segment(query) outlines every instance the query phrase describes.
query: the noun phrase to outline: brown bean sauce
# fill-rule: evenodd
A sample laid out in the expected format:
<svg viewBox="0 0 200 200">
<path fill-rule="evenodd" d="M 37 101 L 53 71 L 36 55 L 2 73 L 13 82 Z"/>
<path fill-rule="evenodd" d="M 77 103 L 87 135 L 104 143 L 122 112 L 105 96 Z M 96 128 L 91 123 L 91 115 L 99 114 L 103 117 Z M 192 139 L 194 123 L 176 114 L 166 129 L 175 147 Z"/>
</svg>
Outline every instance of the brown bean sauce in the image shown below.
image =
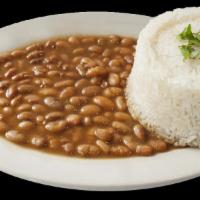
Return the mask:
<svg viewBox="0 0 200 200">
<path fill-rule="evenodd" d="M 0 134 L 8 140 L 27 147 L 32 147 L 43 151 L 71 156 L 94 157 L 109 157 L 146 156 L 165 151 L 171 148 L 167 143 L 157 138 L 145 130 L 138 122 L 134 121 L 128 111 L 124 93 L 127 78 L 133 64 L 136 40 L 131 38 L 112 35 L 108 36 L 72 36 L 49 40 L 31 44 L 23 48 L 14 50 L 5 55 L 0 55 Z"/>
</svg>

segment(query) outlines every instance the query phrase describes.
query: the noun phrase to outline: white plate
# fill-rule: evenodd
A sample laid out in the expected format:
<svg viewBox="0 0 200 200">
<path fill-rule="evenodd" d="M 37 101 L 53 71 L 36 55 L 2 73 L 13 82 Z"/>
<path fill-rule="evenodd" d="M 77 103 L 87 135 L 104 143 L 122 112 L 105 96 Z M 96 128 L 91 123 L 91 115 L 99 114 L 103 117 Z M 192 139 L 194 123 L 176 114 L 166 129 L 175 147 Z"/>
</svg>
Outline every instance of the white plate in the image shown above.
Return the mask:
<svg viewBox="0 0 200 200">
<path fill-rule="evenodd" d="M 11 175 L 35 182 L 65 188 L 71 188 L 89 190 L 130 190 L 155 187 L 172 184 L 196 177 L 200 175 L 200 151 L 193 149 L 183 149 L 171 151 L 166 153 L 162 153 L 152 157 L 136 157 L 120 159 L 81 159 L 47 154 L 32 150 L 23 148 L 8 142 L 1 138 L 0 141 L 0 170 Z M 142 27 L 147 23 L 150 18 L 146 16 L 127 14 L 99 12 L 86 12 L 84 13 L 77 13 L 58 15 L 34 19 L 19 23 L 0 29 L 0 51 L 4 51 L 30 43 L 33 41 L 44 39 L 55 36 L 74 34 L 116 34 L 137 37 Z"/>
</svg>

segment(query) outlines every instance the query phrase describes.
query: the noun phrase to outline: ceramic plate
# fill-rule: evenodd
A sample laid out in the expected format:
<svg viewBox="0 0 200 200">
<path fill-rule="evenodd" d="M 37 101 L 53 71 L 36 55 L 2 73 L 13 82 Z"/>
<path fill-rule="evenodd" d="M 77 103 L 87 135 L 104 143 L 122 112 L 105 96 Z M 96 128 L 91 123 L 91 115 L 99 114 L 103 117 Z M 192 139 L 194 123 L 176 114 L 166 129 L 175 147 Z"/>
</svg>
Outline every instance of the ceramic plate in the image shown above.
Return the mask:
<svg viewBox="0 0 200 200">
<path fill-rule="evenodd" d="M 131 190 L 156 187 L 167 185 L 193 178 L 200 175 L 200 150 L 190 149 L 181 149 L 159 154 L 151 157 L 137 157 L 118 159 L 86 159 L 72 158 L 61 156 L 48 154 L 38 151 L 23 148 L 7 141 L 2 138 L 0 140 L 0 170 L 4 172 L 20 178 L 39 183 L 58 187 L 88 190 Z M 72 34 L 87 34 L 91 35 L 112 34 L 127 36 L 137 37 L 140 31 L 150 19 L 149 17 L 140 15 L 116 13 L 100 12 L 86 12 L 82 13 L 76 13 L 57 15 L 44 17 L 26 21 L 11 25 L 0 29 L 0 51 L 5 51 L 28 44 L 35 41 L 50 38 L 56 36 L 60 36 Z"/>
</svg>

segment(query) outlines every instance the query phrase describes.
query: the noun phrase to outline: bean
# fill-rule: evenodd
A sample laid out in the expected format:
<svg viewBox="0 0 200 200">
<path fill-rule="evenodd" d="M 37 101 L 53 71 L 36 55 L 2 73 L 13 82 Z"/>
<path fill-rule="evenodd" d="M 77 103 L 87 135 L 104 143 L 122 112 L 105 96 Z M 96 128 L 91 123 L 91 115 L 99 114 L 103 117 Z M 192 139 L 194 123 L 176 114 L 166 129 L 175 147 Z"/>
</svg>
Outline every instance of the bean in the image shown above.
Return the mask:
<svg viewBox="0 0 200 200">
<path fill-rule="evenodd" d="M 132 68 L 132 64 L 126 64 L 125 69 L 129 74 Z"/>
<path fill-rule="evenodd" d="M 114 35 L 110 35 L 109 38 L 109 42 L 112 44 L 119 44 L 121 39 L 120 38 L 119 36 Z"/>
<path fill-rule="evenodd" d="M 101 110 L 99 106 L 93 104 L 89 104 L 84 106 L 83 106 L 80 111 L 80 112 L 82 115 L 86 115 L 93 116 L 99 114 Z"/>
<path fill-rule="evenodd" d="M 11 60 L 12 58 L 12 56 L 8 53 L 1 53 L 0 58 L 0 63 L 6 62 Z"/>
<path fill-rule="evenodd" d="M 73 87 L 67 87 L 61 91 L 59 97 L 61 99 L 65 99 L 74 95 L 75 91 L 75 88 Z"/>
<path fill-rule="evenodd" d="M 0 88 L 4 89 L 8 87 L 11 83 L 11 81 L 9 80 L 4 80 L 0 81 Z"/>
<path fill-rule="evenodd" d="M 82 39 L 82 41 L 81 39 L 82 43 L 95 43 L 96 39 L 97 38 L 87 36 L 87 37 Z"/>
<path fill-rule="evenodd" d="M 9 104 L 9 103 L 8 99 L 4 97 L 0 97 L 0 106 L 5 106 Z"/>
<path fill-rule="evenodd" d="M 122 145 L 115 145 L 117 146 L 112 146 L 110 150 L 110 152 L 116 156 L 127 156 L 131 155 L 131 150 L 126 147 Z"/>
<path fill-rule="evenodd" d="M 34 65 L 35 64 L 39 64 L 43 63 L 43 58 L 33 58 L 35 59 L 31 59 L 29 62 L 29 63 Z"/>
<path fill-rule="evenodd" d="M 59 121 L 48 122 L 45 126 L 46 129 L 51 132 L 55 133 L 63 131 L 66 127 L 66 121 L 64 120 L 57 120 Z"/>
<path fill-rule="evenodd" d="M 119 53 L 121 49 L 121 47 L 117 46 L 119 47 L 116 47 L 112 50 L 116 53 Z"/>
<path fill-rule="evenodd" d="M 81 92 L 82 92 L 82 95 L 89 96 L 94 96 L 101 93 L 101 87 L 97 86 L 88 86 L 84 88 L 83 88 Z"/>
<path fill-rule="evenodd" d="M 52 70 L 48 72 L 47 75 L 49 78 L 59 78 L 61 75 L 60 71 L 56 70 Z"/>
<path fill-rule="evenodd" d="M 56 46 L 55 41 L 51 40 L 50 40 L 45 43 L 45 47 L 49 49 L 54 49 Z"/>
<path fill-rule="evenodd" d="M 68 42 L 73 45 L 77 45 L 81 43 L 80 42 L 79 40 L 76 36 L 72 36 L 68 38 Z"/>
<path fill-rule="evenodd" d="M 17 81 L 22 80 L 27 78 L 31 78 L 32 77 L 29 73 L 25 72 L 20 72 L 22 73 L 19 73 L 11 77 L 13 78 L 10 78 L 14 81 Z"/>
<path fill-rule="evenodd" d="M 35 76 L 42 76 L 46 74 L 47 70 L 44 66 L 40 65 L 36 65 L 38 66 L 34 66 L 32 69 L 33 72 Z"/>
<path fill-rule="evenodd" d="M 37 113 L 42 113 L 46 111 L 46 107 L 40 104 L 36 104 L 32 105 L 32 110 Z M 28 103 L 28 105 L 29 105 L 29 104 Z"/>
<path fill-rule="evenodd" d="M 95 53 L 101 53 L 102 51 L 102 47 L 101 47 L 97 45 L 93 45 L 89 47 L 88 46 L 88 50 Z"/>
<path fill-rule="evenodd" d="M 130 127 L 128 126 L 124 123 L 117 121 L 113 121 L 112 123 L 112 127 L 121 133 L 126 134 L 126 133 L 130 133 L 131 131 Z"/>
<path fill-rule="evenodd" d="M 128 78 L 129 74 L 127 71 L 124 71 L 120 73 L 120 77 L 121 79 L 125 79 L 126 80 Z"/>
<path fill-rule="evenodd" d="M 24 121 L 20 122 L 18 126 L 19 126 L 21 130 L 31 130 L 29 129 L 33 128 L 34 124 L 30 121 Z"/>
<path fill-rule="evenodd" d="M 70 143 L 69 143 L 62 145 L 62 146 L 64 150 L 67 154 L 73 154 L 73 153 L 75 149 L 74 145 Z"/>
<path fill-rule="evenodd" d="M 103 57 L 110 57 L 112 55 L 112 51 L 109 49 L 105 49 L 102 54 Z"/>
<path fill-rule="evenodd" d="M 83 145 L 79 145 L 77 148 L 77 152 L 82 156 L 98 156 L 100 154 L 100 150 L 97 146 L 88 144 L 81 144 Z"/>
<path fill-rule="evenodd" d="M 145 140 L 146 137 L 144 129 L 140 124 L 138 124 L 133 127 L 134 133 L 138 139 L 143 140 Z"/>
<path fill-rule="evenodd" d="M 110 148 L 108 144 L 107 145 L 104 141 L 100 140 L 98 140 L 97 139 L 96 144 L 103 152 L 107 154 L 108 153 L 109 153 Z"/>
<path fill-rule="evenodd" d="M 24 95 L 24 99 L 29 103 L 38 103 L 41 99 L 38 95 L 30 94 L 25 96 Z"/>
<path fill-rule="evenodd" d="M 10 62 L 6 62 L 3 66 L 5 68 L 11 68 L 13 65 L 13 63 L 9 61 Z"/>
<path fill-rule="evenodd" d="M 118 110 L 123 111 L 125 111 L 127 109 L 127 105 L 124 97 L 122 96 L 118 96 L 117 98 L 116 96 L 115 103 L 116 101 L 116 105 L 118 109 Z"/>
<path fill-rule="evenodd" d="M 92 121 L 90 117 L 84 117 L 83 120 L 83 124 L 86 126 L 88 126 L 92 124 Z"/>
<path fill-rule="evenodd" d="M 103 92 L 103 93 L 105 96 L 110 98 L 111 97 L 115 97 L 121 95 L 122 95 L 123 91 L 121 88 L 117 87 L 110 87 L 106 88 Z"/>
<path fill-rule="evenodd" d="M 17 89 L 18 89 L 18 92 L 23 94 L 27 93 L 31 93 L 33 91 L 34 87 L 32 85 L 24 84 L 23 85 L 19 85 Z"/>
<path fill-rule="evenodd" d="M 98 115 L 100 116 L 96 116 L 93 118 L 93 122 L 96 124 L 101 125 L 109 125 L 110 123 L 110 119 L 102 115 Z"/>
<path fill-rule="evenodd" d="M 121 80 L 120 85 L 121 87 L 125 87 L 126 85 L 126 80 Z"/>
<path fill-rule="evenodd" d="M 115 112 L 114 115 L 115 119 L 121 121 L 131 121 L 132 119 L 130 115 L 124 112 Z"/>
<path fill-rule="evenodd" d="M 0 120 L 3 120 L 4 119 L 4 115 L 2 114 L 0 114 Z"/>
<path fill-rule="evenodd" d="M 9 107 L 4 107 L 3 109 L 3 113 L 8 116 L 9 114 L 10 116 L 13 112 L 12 108 L 8 106 Z"/>
<path fill-rule="evenodd" d="M 118 74 L 112 73 L 110 73 L 108 79 L 109 84 L 112 86 L 118 86 L 120 82 L 120 78 Z"/>
<path fill-rule="evenodd" d="M 33 81 L 30 79 L 25 79 L 23 80 L 22 80 L 18 82 L 20 84 L 18 85 L 30 83 Z"/>
<path fill-rule="evenodd" d="M 10 106 L 15 106 L 19 104 L 22 100 L 23 96 L 22 98 L 22 95 L 20 95 L 16 96 L 16 97 L 12 99 L 10 104 L 12 105 Z"/>
<path fill-rule="evenodd" d="M 37 50 L 41 50 L 43 46 L 41 45 L 43 44 L 35 43 L 33 44 L 32 44 L 26 47 L 26 51 L 30 52 L 31 51 Z"/>
<path fill-rule="evenodd" d="M 109 66 L 112 67 L 121 67 L 122 64 L 120 59 L 113 59 L 109 62 Z"/>
<path fill-rule="evenodd" d="M 90 82 L 94 85 L 100 85 L 102 81 L 102 77 L 94 77 L 90 79 Z"/>
<path fill-rule="evenodd" d="M 89 99 L 88 97 L 82 96 L 74 96 L 70 98 L 69 101 L 72 105 L 77 106 L 83 105 L 87 103 L 88 103 Z"/>
<path fill-rule="evenodd" d="M 39 94 L 46 96 L 56 96 L 57 94 L 57 90 L 53 88 L 43 88 L 39 90 Z"/>
<path fill-rule="evenodd" d="M 12 51 L 11 54 L 14 58 L 21 57 L 25 54 L 24 50 L 17 49 L 17 50 Z"/>
<path fill-rule="evenodd" d="M 34 80 L 34 83 L 38 85 L 40 85 L 40 87 L 48 87 L 52 85 L 52 81 L 48 78 L 38 78 Z"/>
<path fill-rule="evenodd" d="M 17 73 L 17 69 L 15 68 L 11 68 L 7 70 L 4 75 L 6 78 L 10 78 Z"/>
<path fill-rule="evenodd" d="M 123 143 L 130 149 L 134 151 L 135 151 L 136 147 L 136 142 L 135 144 L 133 136 L 129 135 L 127 135 L 123 137 Z"/>
<path fill-rule="evenodd" d="M 6 139 L 8 139 L 10 141 L 20 143 L 24 143 L 25 141 L 25 136 L 21 133 L 15 130 L 10 130 L 6 132 L 5 135 Z"/>
<path fill-rule="evenodd" d="M 135 58 L 131 55 L 125 55 L 124 58 L 127 63 L 132 64 L 133 63 L 134 59 Z M 132 68 L 132 65 L 131 66 L 129 70 Z"/>
<path fill-rule="evenodd" d="M 97 44 L 100 46 L 104 46 L 106 43 L 106 39 L 104 38 L 100 38 L 97 40 Z"/>
<path fill-rule="evenodd" d="M 121 40 L 121 44 L 124 46 L 132 46 L 134 44 L 134 40 L 130 38 L 124 38 Z"/>
<path fill-rule="evenodd" d="M 56 139 L 50 139 L 49 142 L 49 147 L 53 149 L 58 149 L 60 146 L 61 145 L 60 140 Z"/>
<path fill-rule="evenodd" d="M 106 76 L 108 73 L 108 69 L 106 67 L 98 66 L 97 67 L 89 68 L 87 72 L 86 71 L 86 75 L 89 79 L 90 78 L 98 76 Z"/>
<path fill-rule="evenodd" d="M 112 67 L 109 67 L 109 71 L 114 73 L 118 73 L 122 71 L 121 67 L 114 66 L 110 66 Z"/>
<path fill-rule="evenodd" d="M 111 112 L 106 112 L 105 111 L 104 116 L 108 118 L 112 118 L 113 117 L 113 113 Z"/>
<path fill-rule="evenodd" d="M 45 105 L 46 105 L 51 108 L 56 109 L 62 109 L 63 108 L 63 104 L 57 99 L 54 97 L 46 97 L 44 100 Z"/>
<path fill-rule="evenodd" d="M 136 153 L 142 156 L 148 156 L 153 154 L 153 148 L 151 146 L 147 145 L 137 145 L 136 149 Z"/>
<path fill-rule="evenodd" d="M 69 114 L 66 118 L 67 124 L 70 125 L 74 126 L 82 124 L 81 123 L 81 117 L 77 114 Z"/>
<path fill-rule="evenodd" d="M 82 78 L 82 79 L 76 81 L 75 86 L 76 88 L 80 89 L 85 87 L 89 85 L 91 83 L 86 79 Z"/>
<path fill-rule="evenodd" d="M 72 105 L 68 104 L 66 104 L 65 107 L 66 112 L 69 113 L 76 112 L 76 107 Z"/>
<path fill-rule="evenodd" d="M 74 49 L 72 53 L 76 55 L 78 55 L 83 54 L 85 50 L 83 49 L 85 48 L 80 48 L 82 47 Z"/>
<path fill-rule="evenodd" d="M 108 65 L 109 61 L 109 58 L 106 57 L 102 60 L 104 64 Z"/>
<path fill-rule="evenodd" d="M 2 134 L 6 132 L 8 128 L 6 124 L 7 123 L 5 123 L 1 121 L 0 122 L 0 134 Z"/>
<path fill-rule="evenodd" d="M 151 140 L 150 139 L 149 144 L 156 152 L 163 152 L 167 150 L 167 145 L 164 141 L 160 140 Z"/>
<path fill-rule="evenodd" d="M 130 49 L 125 47 L 121 47 L 120 52 L 119 53 L 123 55 L 132 54 L 133 51 Z"/>
<path fill-rule="evenodd" d="M 103 64 L 102 60 L 98 59 L 95 59 L 96 65 L 99 66 L 104 66 L 104 62 Z"/>
<path fill-rule="evenodd" d="M 104 128 L 106 129 L 100 128 L 98 128 L 96 129 L 94 135 L 95 133 L 96 137 L 104 141 L 111 141 L 113 137 L 114 131 L 114 129 L 112 128 Z"/>
<path fill-rule="evenodd" d="M 32 59 L 42 57 L 44 54 L 44 52 L 40 50 L 35 50 L 27 54 L 26 58 L 28 59 Z"/>
<path fill-rule="evenodd" d="M 76 72 L 66 72 L 65 75 L 67 78 L 75 79 L 80 78 L 80 75 Z"/>
<path fill-rule="evenodd" d="M 6 91 L 6 97 L 8 98 L 12 98 L 16 96 L 17 94 L 17 89 L 16 85 L 11 85 Z"/>
<path fill-rule="evenodd" d="M 45 58 L 43 61 L 44 64 L 54 64 L 58 62 L 58 56 L 57 56 L 53 54 L 54 55 L 50 55 L 46 57 Z"/>
<path fill-rule="evenodd" d="M 68 79 L 70 80 L 65 80 L 56 82 L 54 85 L 55 88 L 61 88 L 69 86 L 73 86 L 74 84 L 74 80 L 72 80 Z"/>
<path fill-rule="evenodd" d="M 95 103 L 103 108 L 103 109 L 108 110 L 113 110 L 115 106 L 113 102 L 109 99 L 107 97 L 101 96 L 97 96 L 93 98 L 94 103 Z"/>
<path fill-rule="evenodd" d="M 17 111 L 27 111 L 31 110 L 31 105 L 29 104 L 22 104 L 17 107 Z"/>
<path fill-rule="evenodd" d="M 61 112 L 57 111 L 53 112 L 51 112 L 47 114 L 46 115 L 45 117 L 46 121 L 54 121 L 59 119 L 63 117 L 65 115 Z"/>
<path fill-rule="evenodd" d="M 22 112 L 17 115 L 17 119 L 22 120 L 33 120 L 33 114 L 31 112 L 25 111 L 26 112 Z"/>
<path fill-rule="evenodd" d="M 72 59 L 72 63 L 76 65 L 80 63 L 82 56 L 77 56 Z"/>
<path fill-rule="evenodd" d="M 69 46 L 68 42 L 63 40 L 60 40 L 56 42 L 56 47 L 59 48 L 68 48 Z"/>
<path fill-rule="evenodd" d="M 81 65 L 85 65 L 83 66 L 87 68 L 94 67 L 96 66 L 96 62 L 90 58 L 88 57 L 83 57 L 80 62 Z"/>
<path fill-rule="evenodd" d="M 43 147 L 47 145 L 47 141 L 45 137 L 43 136 L 38 136 L 40 135 L 32 137 L 31 142 L 32 145 L 38 147 Z"/>
</svg>

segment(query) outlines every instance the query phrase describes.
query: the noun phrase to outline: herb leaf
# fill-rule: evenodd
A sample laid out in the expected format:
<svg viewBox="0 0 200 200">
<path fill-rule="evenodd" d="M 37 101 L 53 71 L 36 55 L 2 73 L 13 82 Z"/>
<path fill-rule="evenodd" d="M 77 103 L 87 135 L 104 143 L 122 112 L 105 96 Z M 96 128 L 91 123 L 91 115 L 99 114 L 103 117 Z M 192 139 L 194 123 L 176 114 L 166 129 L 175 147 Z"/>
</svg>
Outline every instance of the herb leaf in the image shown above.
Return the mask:
<svg viewBox="0 0 200 200">
<path fill-rule="evenodd" d="M 193 50 L 191 46 L 186 45 L 183 45 L 179 46 L 179 48 L 184 58 L 184 60 L 186 60 L 190 58 L 191 56 L 191 54 Z"/>
<path fill-rule="evenodd" d="M 179 46 L 179 48 L 184 58 L 184 60 L 191 59 L 200 59 L 200 32 L 194 33 L 192 31 L 192 27 L 190 23 L 188 26 L 184 28 L 184 29 L 177 37 L 183 44 L 184 45 Z"/>
</svg>

